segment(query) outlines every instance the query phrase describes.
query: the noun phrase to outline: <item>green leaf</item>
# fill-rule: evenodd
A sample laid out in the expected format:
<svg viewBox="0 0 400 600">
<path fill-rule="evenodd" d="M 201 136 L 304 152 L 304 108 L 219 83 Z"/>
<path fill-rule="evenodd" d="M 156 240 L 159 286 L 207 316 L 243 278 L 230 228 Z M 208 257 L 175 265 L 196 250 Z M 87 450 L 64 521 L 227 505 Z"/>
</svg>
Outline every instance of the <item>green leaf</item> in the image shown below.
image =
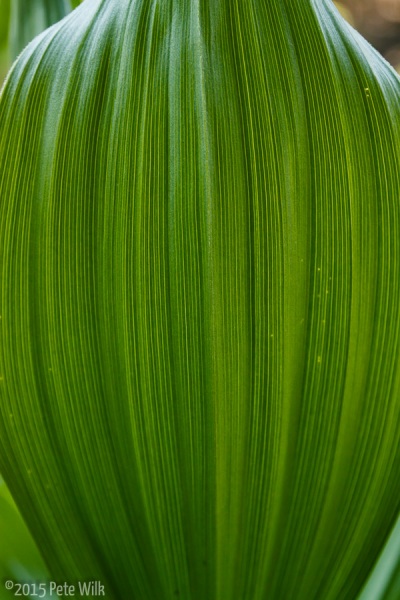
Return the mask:
<svg viewBox="0 0 400 600">
<path fill-rule="evenodd" d="M 394 528 L 390 535 L 378 560 L 358 600 L 397 600 L 400 595 L 400 519 L 398 519 Z"/>
<path fill-rule="evenodd" d="M 11 59 L 14 60 L 26 46 L 36 36 L 48 27 L 65 17 L 71 9 L 70 0 L 11 0 L 11 14 L 9 40 L 9 44 Z"/>
<path fill-rule="evenodd" d="M 35 581 L 38 579 L 44 580 L 49 577 L 41 558 L 29 532 L 26 527 L 2 479 L 0 477 L 0 537 L 1 541 L 0 548 L 0 599 L 9 600 L 15 596 L 13 592 L 8 592 L 3 586 L 4 581 L 7 579 L 14 581 L 23 575 L 24 581 Z"/>
<path fill-rule="evenodd" d="M 361 590 L 399 513 L 400 283 L 400 79 L 391 67 L 341 17 L 330 2 L 306 0 L 151 0 L 86 0 L 72 14 L 37 38 L 14 65 L 0 99 L 1 380 L 0 469 L 56 580 L 74 581 L 95 578 L 104 582 L 109 598 L 209 600 L 353 600 Z"/>
</svg>

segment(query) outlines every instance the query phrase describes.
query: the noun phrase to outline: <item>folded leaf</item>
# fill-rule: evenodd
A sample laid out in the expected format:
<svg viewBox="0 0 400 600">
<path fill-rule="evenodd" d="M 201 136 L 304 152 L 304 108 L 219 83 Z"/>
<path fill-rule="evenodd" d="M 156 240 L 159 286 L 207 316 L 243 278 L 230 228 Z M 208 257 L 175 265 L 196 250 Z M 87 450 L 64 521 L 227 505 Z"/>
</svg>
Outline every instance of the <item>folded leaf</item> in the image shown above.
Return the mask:
<svg viewBox="0 0 400 600">
<path fill-rule="evenodd" d="M 400 80 L 392 68 L 343 20 L 328 0 L 192 0 L 86 0 L 72 14 L 36 39 L 14 65 L 0 99 L 1 379 L 0 468 L 45 557 L 53 577 L 59 580 L 101 579 L 110 598 L 209 600 L 355 600 L 399 512 L 400 284 Z"/>
</svg>

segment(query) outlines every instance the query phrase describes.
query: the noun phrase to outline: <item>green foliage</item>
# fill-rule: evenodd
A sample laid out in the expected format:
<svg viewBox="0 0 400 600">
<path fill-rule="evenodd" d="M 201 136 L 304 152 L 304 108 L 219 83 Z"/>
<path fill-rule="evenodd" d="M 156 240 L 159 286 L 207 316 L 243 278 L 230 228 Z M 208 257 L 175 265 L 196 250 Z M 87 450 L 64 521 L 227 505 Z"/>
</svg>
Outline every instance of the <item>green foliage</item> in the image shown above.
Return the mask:
<svg viewBox="0 0 400 600">
<path fill-rule="evenodd" d="M 362 588 L 399 513 L 400 283 L 400 80 L 392 68 L 344 22 L 330 2 L 318 0 L 164 0 L 86 0 L 69 17 L 40 36 L 17 60 L 0 100 L 0 275 L 1 279 L 0 380 L 0 469 L 55 579 L 69 581 L 97 578 L 105 583 L 109 599 L 158 600 L 353 600 Z"/>
<path fill-rule="evenodd" d="M 13 61 L 16 58 L 29 42 L 46 28 L 55 23 L 67 15 L 71 8 L 70 0 L 12 0 L 11 5 L 10 40 L 10 54 Z"/>
<path fill-rule="evenodd" d="M 0 21 L 0 37 L 1 43 L 3 46 L 7 38 L 8 32 L 8 24 L 10 8 L 10 0 L 0 0 L 0 12 L 1 16 Z"/>
<path fill-rule="evenodd" d="M 365 587 L 360 595 L 359 600 L 398 600 L 400 596 L 400 518 L 399 518 L 381 555 L 369 578 Z"/>
<path fill-rule="evenodd" d="M 8 35 L 9 13 L 9 0 L 0 0 L 0 67 L 0 87 L 5 77 L 6 73 L 9 68 L 8 45 Z"/>
<path fill-rule="evenodd" d="M 10 494 L 1 478 L 0 479 L 0 581 L 0 600 L 9 600 L 15 596 L 12 592 L 8 592 L 3 585 L 5 580 L 10 579 L 14 581 L 20 579 L 27 581 L 45 580 L 49 576 L 41 558 L 28 530 L 21 517 Z"/>
</svg>

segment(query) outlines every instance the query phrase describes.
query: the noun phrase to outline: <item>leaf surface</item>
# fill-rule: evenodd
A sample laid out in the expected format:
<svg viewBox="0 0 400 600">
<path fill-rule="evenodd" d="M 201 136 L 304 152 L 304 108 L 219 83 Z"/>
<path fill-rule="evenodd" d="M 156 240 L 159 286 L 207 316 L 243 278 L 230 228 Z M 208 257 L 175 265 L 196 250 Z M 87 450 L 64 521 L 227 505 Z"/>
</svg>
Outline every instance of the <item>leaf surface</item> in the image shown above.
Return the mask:
<svg viewBox="0 0 400 600">
<path fill-rule="evenodd" d="M 71 15 L 36 39 L 15 63 L 0 100 L 1 378 L 0 468 L 56 579 L 73 581 L 90 577 L 103 580 L 110 598 L 209 600 L 353 600 L 361 589 L 398 514 L 400 502 L 399 459 L 400 155 L 399 78 L 384 60 L 344 22 L 330 2 L 238 0 L 148 1 L 85 0 Z"/>
</svg>

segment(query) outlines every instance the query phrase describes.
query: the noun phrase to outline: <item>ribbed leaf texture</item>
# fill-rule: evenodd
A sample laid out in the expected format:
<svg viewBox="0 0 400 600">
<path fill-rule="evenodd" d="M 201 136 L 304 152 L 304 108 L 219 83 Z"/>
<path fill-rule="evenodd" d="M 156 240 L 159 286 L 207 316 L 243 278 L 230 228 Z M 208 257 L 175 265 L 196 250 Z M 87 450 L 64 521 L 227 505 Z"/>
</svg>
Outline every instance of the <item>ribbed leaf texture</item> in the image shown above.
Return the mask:
<svg viewBox="0 0 400 600">
<path fill-rule="evenodd" d="M 16 58 L 29 42 L 36 36 L 49 26 L 54 24 L 68 14 L 71 9 L 70 0 L 11 0 L 11 15 L 9 41 L 10 53 L 12 60 Z"/>
<path fill-rule="evenodd" d="M 361 589 L 400 510 L 400 390 L 400 169 L 400 80 L 386 62 L 344 22 L 329 0 L 86 0 L 72 14 L 40 36 L 15 63 L 0 99 L 1 381 L 0 469 L 39 545 L 54 578 L 71 582 L 96 577 L 104 582 L 109 598 L 143 600 L 353 600 Z"/>
</svg>

